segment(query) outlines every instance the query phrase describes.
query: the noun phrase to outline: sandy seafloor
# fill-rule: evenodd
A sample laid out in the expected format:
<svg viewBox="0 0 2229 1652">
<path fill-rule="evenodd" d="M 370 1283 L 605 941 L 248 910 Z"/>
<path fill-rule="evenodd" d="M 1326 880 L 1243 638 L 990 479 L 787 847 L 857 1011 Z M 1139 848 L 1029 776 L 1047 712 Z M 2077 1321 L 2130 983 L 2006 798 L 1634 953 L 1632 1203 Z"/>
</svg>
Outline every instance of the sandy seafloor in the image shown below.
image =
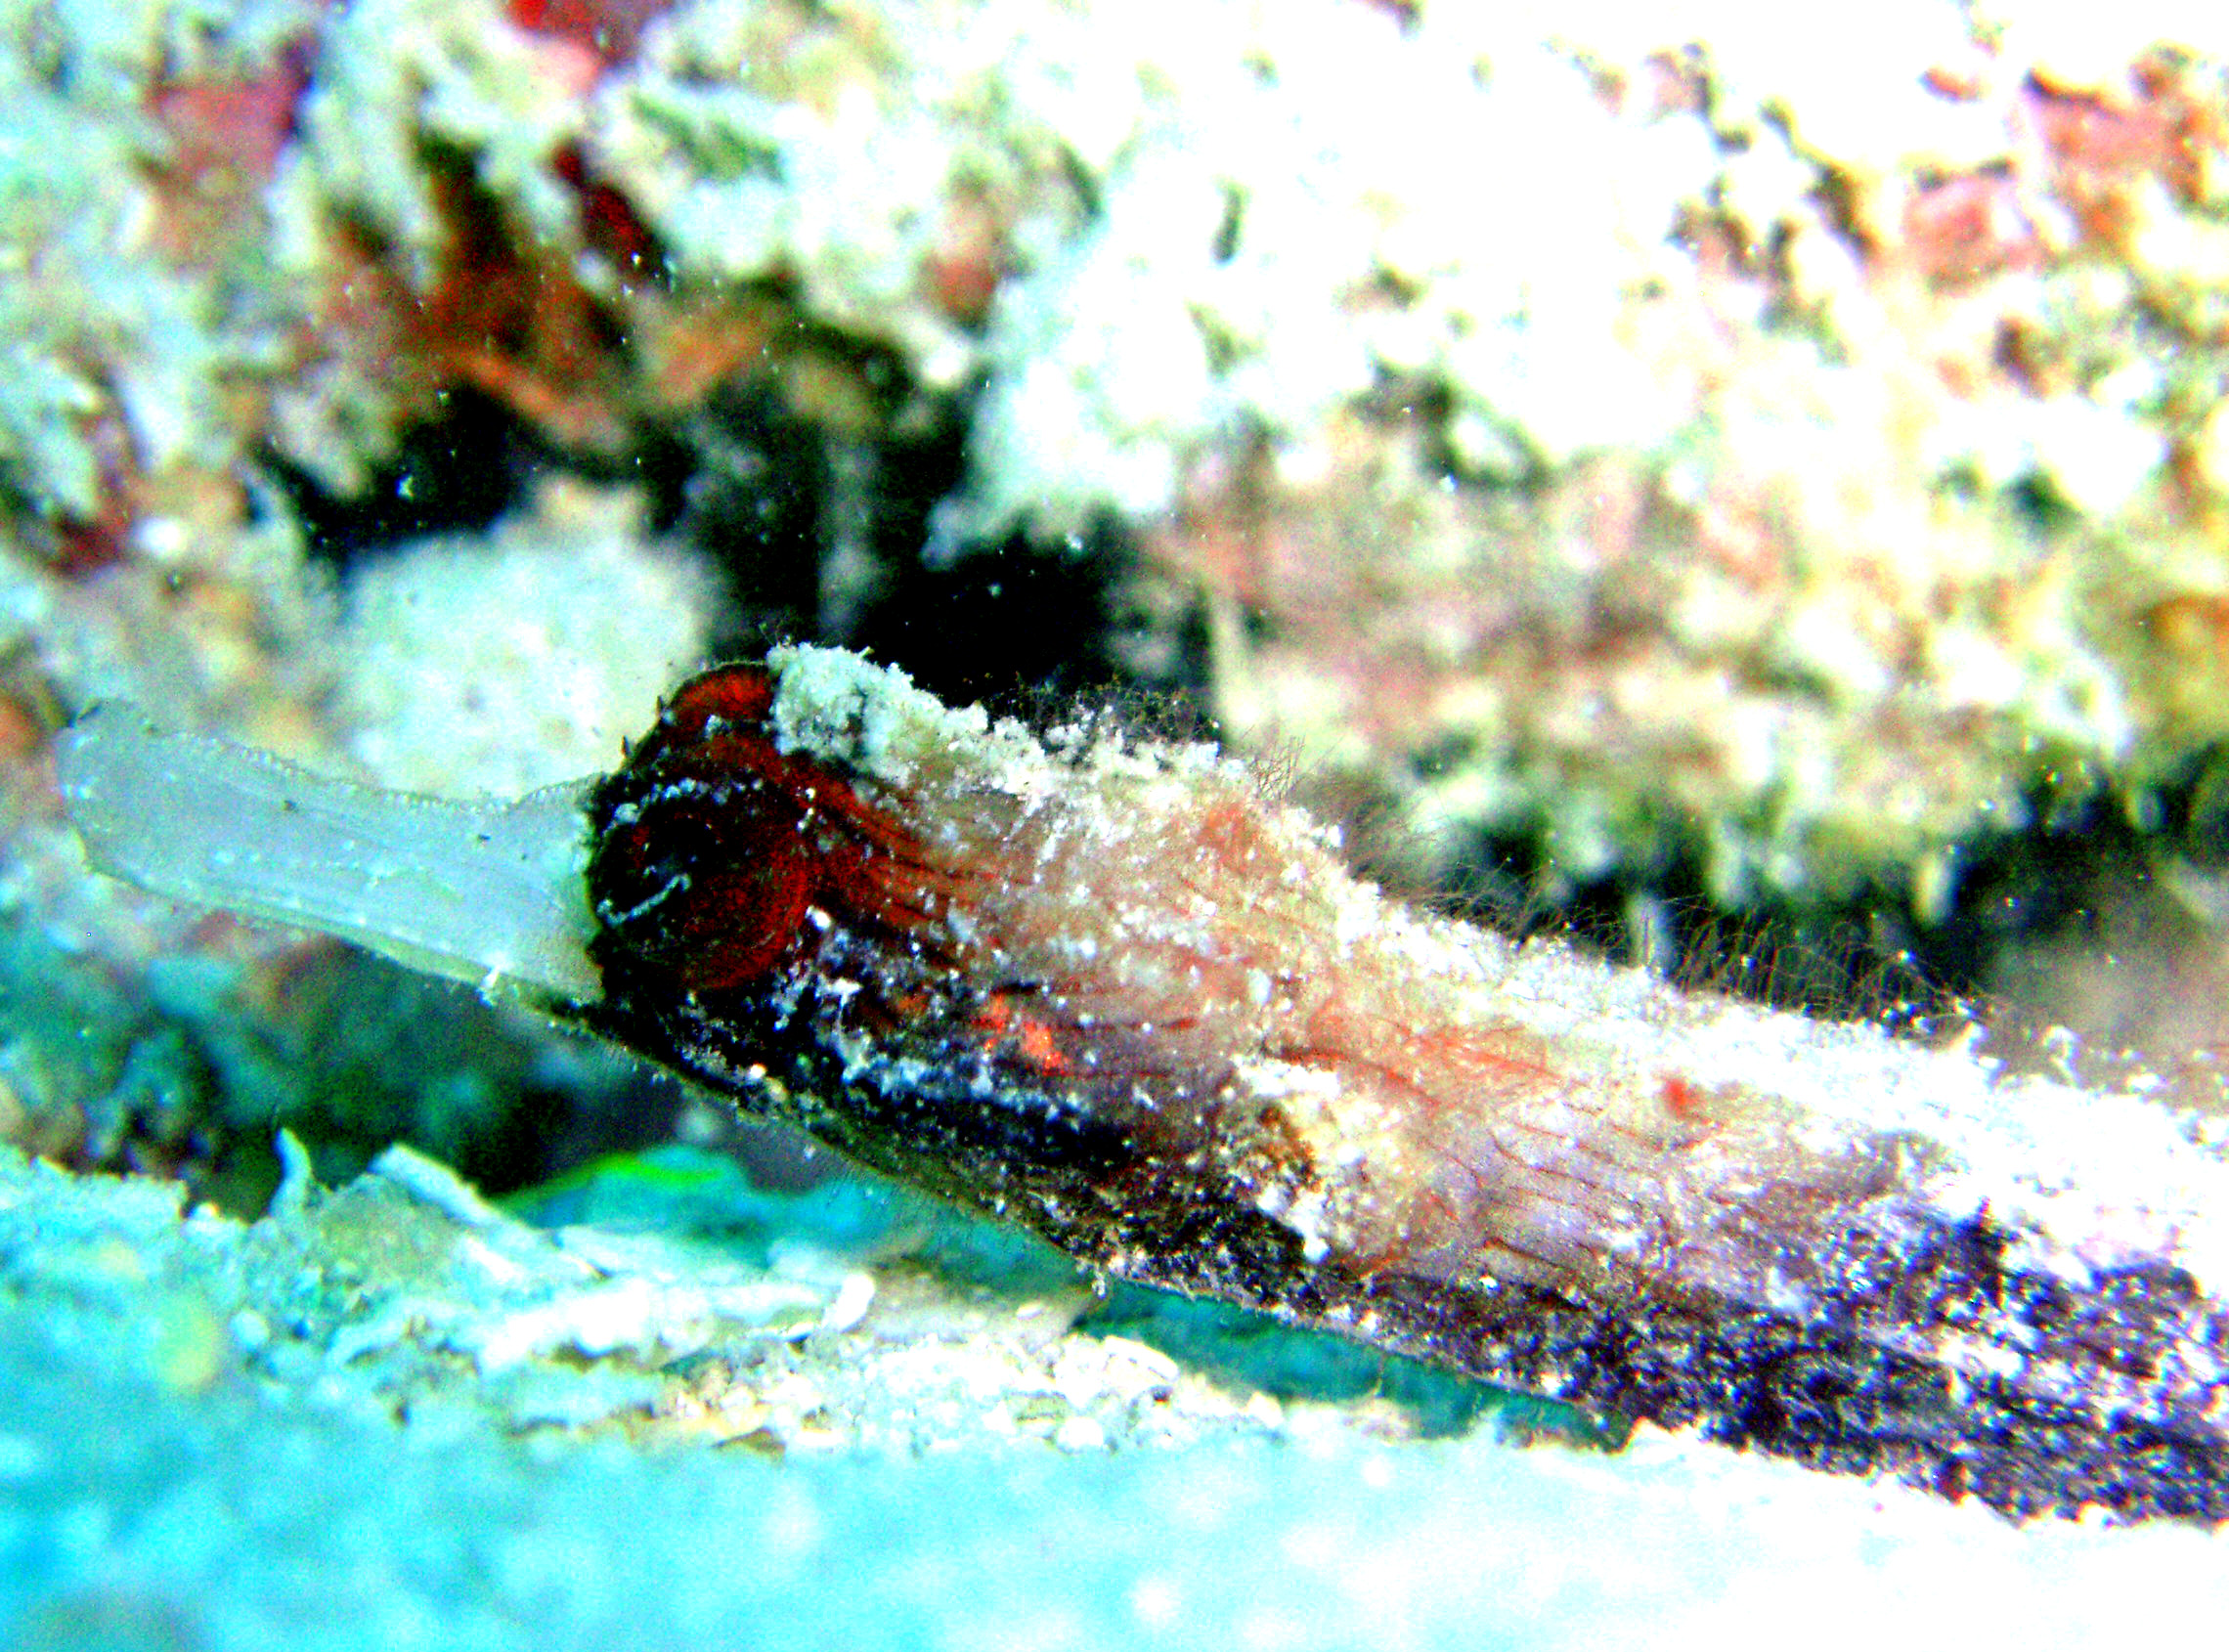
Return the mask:
<svg viewBox="0 0 2229 1652">
<path fill-rule="evenodd" d="M 1612 1464 L 1473 1443 L 1417 1451 L 1240 1447 L 1072 1459 L 999 1452 L 902 1459 L 852 1456 L 785 1466 L 706 1455 L 647 1458 L 620 1449 L 529 1454 L 481 1437 L 424 1444 L 404 1433 L 227 1393 L 186 1402 L 128 1381 L 17 1317 L 8 1327 L 7 1383 L 29 1414 L 8 1434 L 7 1598 L 18 1647 L 687 1647 L 795 1644 L 948 1647 L 1596 1647 L 2128 1645 L 2203 1639 L 2226 1603 L 2217 1543 L 2192 1533 L 2015 1532 L 1982 1518 L 1662 1444 Z"/>
<path fill-rule="evenodd" d="M 1304 1341 L 1271 1402 L 1207 1338 L 1189 1353 L 1213 1385 L 1152 1347 L 1167 1327 L 1064 1332 L 1061 1269 L 1027 1254 L 967 1258 L 983 1235 L 903 1241 L 942 1286 L 909 1289 L 874 1195 L 805 1197 L 787 1222 L 701 1166 L 654 1221 L 641 1195 L 540 1211 L 536 1227 L 490 1208 L 431 1162 L 399 1153 L 337 1195 L 294 1183 L 259 1223 L 179 1214 L 176 1190 L 0 1160 L 0 1641 L 14 1648 L 621 1647 L 1911 1647 L 2154 1645 L 2202 1640 L 2229 1606 L 2222 1539 L 2186 1526 L 2011 1525 L 1986 1511 L 1656 1434 L 1613 1455 L 1553 1441 L 1508 1444 L 1491 1415 L 1442 1439 L 1394 1438 L 1434 1397 L 1313 1399 Z M 724 1388 L 705 1368 L 748 1365 L 754 1337 L 780 1374 Z M 680 1269 L 674 1246 L 708 1241 L 727 1258 Z"/>
</svg>

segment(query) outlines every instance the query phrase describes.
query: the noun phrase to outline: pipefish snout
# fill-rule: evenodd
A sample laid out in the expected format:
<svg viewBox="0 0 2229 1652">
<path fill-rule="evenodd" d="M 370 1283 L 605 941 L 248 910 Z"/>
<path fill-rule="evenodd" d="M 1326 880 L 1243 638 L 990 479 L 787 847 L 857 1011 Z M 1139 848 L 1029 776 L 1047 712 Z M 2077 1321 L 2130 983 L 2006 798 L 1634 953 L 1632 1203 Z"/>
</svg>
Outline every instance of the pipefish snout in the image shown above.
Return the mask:
<svg viewBox="0 0 2229 1652">
<path fill-rule="evenodd" d="M 440 804 L 362 791 L 211 741 L 156 734 L 126 709 L 103 711 L 61 738 L 64 793 L 98 864 L 168 894 L 323 927 L 587 1027 L 757 1113 L 791 1119 L 859 1161 L 1027 1228 L 1114 1276 L 1250 1306 L 1605 1413 L 1683 1426 L 1834 1471 L 1883 1472 L 2014 1514 L 2228 1517 L 2229 1165 L 2180 1118 L 2141 1098 L 1999 1077 L 1973 1056 L 1678 991 L 1655 978 L 1410 911 L 1346 874 L 1331 835 L 1210 748 L 1131 742 L 1086 718 L 1040 732 L 938 703 L 896 673 L 836 650 L 793 647 L 684 683 L 614 774 L 511 804 Z"/>
</svg>

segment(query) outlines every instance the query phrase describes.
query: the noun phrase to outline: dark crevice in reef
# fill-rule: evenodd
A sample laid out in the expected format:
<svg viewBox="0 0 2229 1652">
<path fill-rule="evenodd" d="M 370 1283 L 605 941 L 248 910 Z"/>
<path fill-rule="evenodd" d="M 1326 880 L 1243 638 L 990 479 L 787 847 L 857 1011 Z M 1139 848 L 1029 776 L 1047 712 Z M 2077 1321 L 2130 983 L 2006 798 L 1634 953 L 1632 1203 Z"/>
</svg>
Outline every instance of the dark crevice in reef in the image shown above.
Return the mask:
<svg viewBox="0 0 2229 1652">
<path fill-rule="evenodd" d="M 1125 680 L 1116 644 L 1120 596 L 1135 566 L 1135 546 L 1127 532 L 1106 521 L 1061 547 L 1039 546 L 1018 537 L 937 563 L 925 556 L 936 513 L 965 483 L 965 418 L 960 406 L 940 402 L 892 417 L 880 430 L 846 437 L 790 410 L 771 387 L 740 382 L 717 393 L 703 408 L 646 441 L 642 474 L 652 490 L 653 519 L 707 554 L 727 579 L 731 606 L 715 653 L 745 658 L 775 639 L 799 639 L 859 649 L 905 670 L 928 690 L 952 703 L 985 702 L 1003 710 L 1034 698 L 1094 690 Z M 1205 683 L 1199 648 L 1181 649 L 1184 680 L 1153 685 L 1164 691 L 1198 691 Z"/>
<path fill-rule="evenodd" d="M 551 467 L 555 455 L 528 424 L 492 398 L 463 386 L 443 393 L 442 416 L 415 424 L 404 432 L 394 454 L 350 494 L 335 494 L 314 475 L 274 455 L 264 460 L 303 526 L 312 557 L 343 571 L 395 545 L 435 534 L 480 532 L 522 502 L 535 476 Z"/>
<path fill-rule="evenodd" d="M 464 383 L 441 391 L 439 413 L 405 429 L 393 454 L 348 493 L 275 453 L 262 462 L 303 526 L 313 557 L 342 573 L 406 542 L 436 534 L 479 532 L 530 503 L 536 479 L 554 473 L 642 489 L 649 532 L 702 554 L 723 585 L 710 648 L 715 659 L 754 656 L 774 640 L 801 640 L 860 649 L 905 670 L 940 698 L 1019 710 L 1052 697 L 1174 698 L 1192 707 L 1191 724 L 1205 724 L 1205 633 L 1195 616 L 1142 618 L 1126 610 L 1139 582 L 1136 538 L 1109 517 L 1054 545 L 1021 537 L 957 546 L 942 560 L 925 554 L 939 535 L 938 513 L 964 489 L 972 394 L 930 394 L 912 381 L 894 353 L 822 329 L 805 328 L 764 366 L 733 373 L 679 410 L 617 412 L 626 432 L 605 449 L 569 449 L 505 401 Z M 1147 654 L 1156 662 L 1149 675 L 1133 668 Z"/>
</svg>

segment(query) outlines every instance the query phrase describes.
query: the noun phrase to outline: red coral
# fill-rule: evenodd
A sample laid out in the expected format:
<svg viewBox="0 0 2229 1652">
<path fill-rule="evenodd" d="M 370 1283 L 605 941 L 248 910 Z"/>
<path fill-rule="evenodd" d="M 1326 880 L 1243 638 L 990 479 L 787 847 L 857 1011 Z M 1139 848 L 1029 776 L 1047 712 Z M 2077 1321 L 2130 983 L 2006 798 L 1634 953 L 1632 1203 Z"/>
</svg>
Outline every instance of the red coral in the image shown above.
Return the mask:
<svg viewBox="0 0 2229 1652">
<path fill-rule="evenodd" d="M 1009 225 L 1007 212 L 982 192 L 958 191 L 946 200 L 937 247 L 928 259 L 924 273 L 931 302 L 947 319 L 965 327 L 980 325 L 987 316 L 996 289 L 1010 268 Z"/>
<path fill-rule="evenodd" d="M 524 28 L 573 42 L 587 49 L 602 67 L 630 59 L 646 25 L 670 8 L 670 0 L 511 0 L 508 9 L 512 21 Z"/>
<path fill-rule="evenodd" d="M 1945 178 L 1920 186 L 1905 202 L 1902 225 L 1903 245 L 1917 268 L 1931 282 L 1945 285 L 1960 284 L 2006 271 L 2032 271 L 2044 264 L 2044 248 L 2020 200 L 2018 184 L 2008 170 L 1995 168 Z"/>
<path fill-rule="evenodd" d="M 2207 151 L 2219 151 L 2229 133 L 2229 111 L 2219 94 L 2194 86 L 2180 62 L 2161 53 L 2135 66 L 2127 95 L 2057 86 L 2032 75 L 2023 91 L 2020 109 L 2053 167 L 2053 187 L 2091 239 L 2117 243 L 2132 210 L 2125 193 L 2127 185 L 2148 177 L 2162 179 L 2181 203 L 2192 204 L 2203 196 Z"/>
<path fill-rule="evenodd" d="M 279 155 L 292 135 L 299 103 L 310 78 L 306 57 L 300 51 L 288 51 L 259 74 L 241 81 L 173 81 L 157 87 L 150 97 L 150 109 L 172 142 L 167 172 L 191 188 L 205 189 L 212 178 L 225 177 L 259 186 L 275 176 Z"/>
</svg>

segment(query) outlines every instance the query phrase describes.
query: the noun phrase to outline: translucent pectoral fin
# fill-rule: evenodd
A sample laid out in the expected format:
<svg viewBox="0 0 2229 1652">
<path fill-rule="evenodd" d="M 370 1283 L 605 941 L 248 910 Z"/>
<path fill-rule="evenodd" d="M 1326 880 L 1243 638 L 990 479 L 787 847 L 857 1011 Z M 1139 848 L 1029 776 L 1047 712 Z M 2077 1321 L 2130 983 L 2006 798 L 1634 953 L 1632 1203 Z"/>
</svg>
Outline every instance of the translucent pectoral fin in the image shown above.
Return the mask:
<svg viewBox="0 0 2229 1652">
<path fill-rule="evenodd" d="M 555 1004 L 593 1002 L 602 991 L 586 944 L 594 931 L 585 898 L 587 782 L 552 787 L 518 800 L 451 801 L 384 792 L 306 771 L 274 757 L 211 738 L 159 731 L 134 706 L 113 705 L 91 712 L 56 739 L 57 767 L 67 811 L 97 868 L 164 896 L 322 931 L 372 948 L 418 970 L 465 980 L 491 995 Z"/>
</svg>

